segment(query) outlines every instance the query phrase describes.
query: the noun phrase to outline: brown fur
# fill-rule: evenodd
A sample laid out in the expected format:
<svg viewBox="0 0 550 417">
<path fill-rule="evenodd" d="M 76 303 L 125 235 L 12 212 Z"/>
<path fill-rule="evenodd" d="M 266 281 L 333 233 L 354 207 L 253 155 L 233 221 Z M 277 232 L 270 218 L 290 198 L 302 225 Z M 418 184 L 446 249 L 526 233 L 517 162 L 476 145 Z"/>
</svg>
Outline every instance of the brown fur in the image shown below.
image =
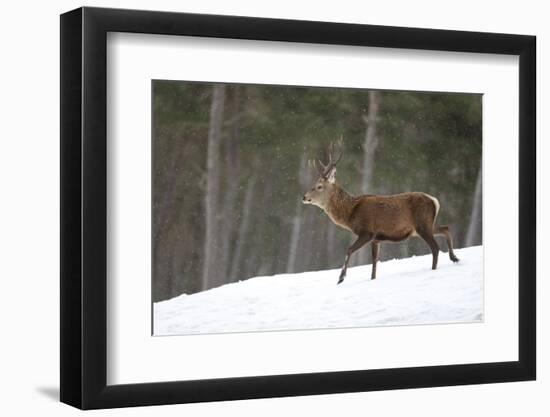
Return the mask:
<svg viewBox="0 0 550 417">
<path fill-rule="evenodd" d="M 376 279 L 376 263 L 378 259 L 380 242 L 388 241 L 395 242 L 400 242 L 412 236 L 419 236 L 426 241 L 432 252 L 433 258 L 432 269 L 436 269 L 438 258 L 439 247 L 434 238 L 435 235 L 442 235 L 446 237 L 449 250 L 449 257 L 454 262 L 458 261 L 453 251 L 452 238 L 448 226 L 435 226 L 439 204 L 435 198 L 420 192 L 410 192 L 393 195 L 368 195 L 354 196 L 349 194 L 335 183 L 335 175 L 336 169 L 334 165 L 331 170 L 320 177 L 313 188 L 305 194 L 303 199 L 304 203 L 317 205 L 322 208 L 333 222 L 357 235 L 357 239 L 348 250 L 338 283 L 344 280 L 350 255 L 367 243 L 372 242 L 373 263 L 371 279 Z"/>
<path fill-rule="evenodd" d="M 413 192 L 385 196 L 375 195 L 366 195 L 358 197 L 352 197 L 339 187 L 335 185 L 336 189 L 325 210 L 333 222 L 359 235 L 368 232 L 373 234 L 375 240 L 382 241 L 388 240 L 398 242 L 406 239 L 418 229 L 424 229 L 431 232 L 436 213 L 433 201 L 423 193 Z M 343 194 L 348 196 L 342 198 Z"/>
</svg>

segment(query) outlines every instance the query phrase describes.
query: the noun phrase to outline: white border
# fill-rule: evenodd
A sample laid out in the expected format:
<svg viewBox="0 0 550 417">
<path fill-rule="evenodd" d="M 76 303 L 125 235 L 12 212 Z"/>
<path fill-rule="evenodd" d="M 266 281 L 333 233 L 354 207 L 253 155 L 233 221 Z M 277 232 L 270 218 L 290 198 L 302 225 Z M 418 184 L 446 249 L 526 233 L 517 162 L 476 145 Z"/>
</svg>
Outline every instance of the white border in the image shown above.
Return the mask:
<svg viewBox="0 0 550 417">
<path fill-rule="evenodd" d="M 518 224 L 518 58 L 514 56 L 417 51 L 268 42 L 127 34 L 108 34 L 108 268 L 108 384 L 132 383 L 246 376 L 518 360 L 518 275 L 517 236 Z M 163 337 L 151 337 L 150 229 L 151 175 L 151 79 L 160 79 L 376 88 L 389 89 L 483 93 L 485 300 L 484 323 L 418 326 Z"/>
</svg>

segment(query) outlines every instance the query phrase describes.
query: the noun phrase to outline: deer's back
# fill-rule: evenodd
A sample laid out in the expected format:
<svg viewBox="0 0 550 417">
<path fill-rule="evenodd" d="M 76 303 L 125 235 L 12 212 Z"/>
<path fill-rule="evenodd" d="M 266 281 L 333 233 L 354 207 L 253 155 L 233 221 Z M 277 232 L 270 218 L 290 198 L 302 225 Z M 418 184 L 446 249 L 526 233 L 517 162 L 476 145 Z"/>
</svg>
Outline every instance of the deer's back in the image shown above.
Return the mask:
<svg viewBox="0 0 550 417">
<path fill-rule="evenodd" d="M 422 192 L 408 192 L 394 195 L 366 195 L 359 197 L 350 217 L 350 229 L 357 234 L 361 234 L 365 232 L 372 232 L 377 240 L 401 241 L 407 238 L 423 228 L 432 228 L 437 210 L 435 199 Z"/>
</svg>

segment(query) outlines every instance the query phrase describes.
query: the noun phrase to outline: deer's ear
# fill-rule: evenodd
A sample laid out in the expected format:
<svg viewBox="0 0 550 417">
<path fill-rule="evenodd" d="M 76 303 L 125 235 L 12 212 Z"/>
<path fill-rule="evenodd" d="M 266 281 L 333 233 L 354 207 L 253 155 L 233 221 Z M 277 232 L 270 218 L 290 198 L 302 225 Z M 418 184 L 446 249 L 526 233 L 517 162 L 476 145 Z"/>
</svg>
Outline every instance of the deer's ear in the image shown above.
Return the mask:
<svg viewBox="0 0 550 417">
<path fill-rule="evenodd" d="M 327 176 L 327 181 L 333 184 L 335 183 L 336 169 L 336 167 L 333 167 L 330 171 Z"/>
</svg>

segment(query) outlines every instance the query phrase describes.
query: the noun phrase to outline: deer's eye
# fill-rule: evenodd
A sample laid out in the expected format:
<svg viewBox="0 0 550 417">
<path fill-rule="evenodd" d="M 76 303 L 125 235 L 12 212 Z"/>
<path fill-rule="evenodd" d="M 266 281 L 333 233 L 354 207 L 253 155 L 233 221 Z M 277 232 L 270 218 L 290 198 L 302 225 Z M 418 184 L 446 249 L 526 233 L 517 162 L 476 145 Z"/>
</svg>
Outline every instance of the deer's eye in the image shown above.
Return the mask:
<svg viewBox="0 0 550 417">
<path fill-rule="evenodd" d="M 322 190 L 323 187 L 320 185 L 318 185 L 317 188 L 317 190 Z"/>
</svg>

